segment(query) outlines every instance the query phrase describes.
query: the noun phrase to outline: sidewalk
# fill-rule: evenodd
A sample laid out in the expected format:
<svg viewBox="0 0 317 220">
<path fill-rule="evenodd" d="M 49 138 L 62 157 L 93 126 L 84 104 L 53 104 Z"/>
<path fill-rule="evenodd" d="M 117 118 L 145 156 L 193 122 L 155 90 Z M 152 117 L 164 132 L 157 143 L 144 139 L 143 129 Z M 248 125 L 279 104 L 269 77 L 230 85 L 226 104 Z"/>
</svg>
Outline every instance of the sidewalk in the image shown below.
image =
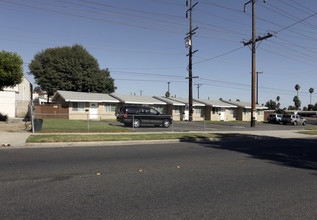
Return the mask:
<svg viewBox="0 0 317 220">
<path fill-rule="evenodd" d="M 37 144 L 31 143 L 27 144 L 26 141 L 29 136 L 34 134 L 27 132 L 0 132 L 0 148 L 4 145 L 9 148 L 11 147 L 15 148 L 19 148 L 37 146 L 72 146 L 76 145 L 80 146 L 103 145 L 108 144 L 106 145 L 113 144 L 117 145 L 120 144 L 134 144 L 143 143 L 147 141 L 122 141 L 112 142 L 114 141 L 108 142 L 84 142 L 80 143 L 78 142 L 74 143 L 70 142 L 66 143 L 35 143 Z M 313 139 L 317 139 L 317 136 L 314 136 L 296 133 L 301 130 L 273 130 L 271 131 L 211 131 L 205 133 L 233 134 L 250 135 L 262 137 L 287 138 L 296 138 Z M 72 133 L 70 134 L 77 135 L 94 135 L 95 133 Z M 48 133 L 54 135 L 55 134 L 65 135 L 69 133 Z M 140 134 L 140 133 L 125 133 L 123 135 L 129 135 Z M 110 134 L 114 135 L 122 135 L 123 133 L 112 133 Z M 36 135 L 47 135 L 47 133 L 37 133 Z M 165 140 L 159 140 L 160 144 Z M 152 133 L 163 133 L 161 132 L 149 132 Z M 155 143 L 157 141 L 150 141 L 151 143 Z M 174 140 L 166 140 L 170 142 Z M 204 133 L 203 131 L 198 133 Z M 96 134 L 100 135 L 100 133 L 96 133 Z M 104 133 L 109 134 L 111 133 Z"/>
</svg>

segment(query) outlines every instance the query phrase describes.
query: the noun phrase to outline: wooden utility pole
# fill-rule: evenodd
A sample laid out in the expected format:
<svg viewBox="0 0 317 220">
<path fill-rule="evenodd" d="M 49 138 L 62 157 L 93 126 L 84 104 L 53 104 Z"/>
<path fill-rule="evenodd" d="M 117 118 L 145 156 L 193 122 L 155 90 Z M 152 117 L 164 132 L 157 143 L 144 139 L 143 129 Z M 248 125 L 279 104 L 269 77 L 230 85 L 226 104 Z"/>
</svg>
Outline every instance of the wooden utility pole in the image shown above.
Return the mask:
<svg viewBox="0 0 317 220">
<path fill-rule="evenodd" d="M 200 87 L 204 84 L 194 84 L 197 86 L 198 94 L 198 100 L 199 98 L 199 91 Z"/>
<path fill-rule="evenodd" d="M 247 42 L 243 42 L 244 46 L 251 44 L 252 44 L 252 66 L 251 93 L 251 127 L 255 127 L 256 117 L 255 119 L 256 111 L 256 42 L 259 41 L 266 39 L 273 36 L 273 34 L 268 33 L 267 35 L 263 37 L 258 37 L 256 40 L 256 35 L 255 16 L 255 0 L 251 0 L 244 4 L 244 12 L 246 9 L 246 5 L 250 3 L 252 4 L 252 38 L 251 40 Z M 266 0 L 263 1 L 266 2 Z"/>
<path fill-rule="evenodd" d="M 186 12 L 186 18 L 188 18 L 188 11 L 189 13 L 189 32 L 185 35 L 188 35 L 185 37 L 186 45 L 189 49 L 189 53 L 186 55 L 189 56 L 189 62 L 188 69 L 189 77 L 188 75 L 189 83 L 189 121 L 192 121 L 193 113 L 193 104 L 192 79 L 193 79 L 192 72 L 192 55 L 199 50 L 193 51 L 192 50 L 192 37 L 195 33 L 195 29 L 196 30 L 199 28 L 197 27 L 193 29 L 192 26 L 192 10 L 198 3 L 197 1 L 193 6 L 192 1 L 193 0 L 190 0 L 190 3 L 189 8 Z M 186 6 L 188 6 L 188 0 L 186 0 Z"/>
</svg>

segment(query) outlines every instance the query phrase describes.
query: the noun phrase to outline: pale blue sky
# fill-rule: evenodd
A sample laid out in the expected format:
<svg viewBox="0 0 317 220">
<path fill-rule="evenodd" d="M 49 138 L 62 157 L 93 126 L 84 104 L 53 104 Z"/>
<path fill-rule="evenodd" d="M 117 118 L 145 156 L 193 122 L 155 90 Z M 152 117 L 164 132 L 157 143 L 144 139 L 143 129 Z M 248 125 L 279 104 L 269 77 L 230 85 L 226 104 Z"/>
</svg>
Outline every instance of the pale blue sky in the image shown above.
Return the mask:
<svg viewBox="0 0 317 220">
<path fill-rule="evenodd" d="M 186 69 L 188 62 L 188 50 L 185 46 L 184 38 L 189 29 L 189 21 L 185 17 L 186 8 L 184 0 L 1 0 L 0 5 L 1 49 L 18 52 L 24 61 L 24 73 L 28 72 L 28 65 L 36 53 L 48 48 L 81 44 L 98 60 L 100 67 L 109 69 L 117 87 L 116 93 L 128 94 L 147 95 L 165 95 L 169 81 L 171 95 L 188 98 L 188 80 L 184 79 L 189 75 Z M 312 0 L 268 0 L 264 3 L 260 0 L 256 2 L 256 23 L 257 35 L 264 35 L 268 32 L 275 33 L 275 36 L 258 44 L 257 51 L 257 72 L 264 72 L 259 78 L 259 100 L 261 104 L 280 95 L 282 108 L 293 104 L 292 100 L 296 93 L 294 86 L 298 83 L 301 87 L 299 95 L 303 105 L 308 106 L 310 99 L 309 88 L 313 87 L 317 93 L 317 2 Z M 193 76 L 199 76 L 199 79 L 194 79 L 194 84 L 201 84 L 199 98 L 251 100 L 250 84 L 251 80 L 251 50 L 247 47 L 243 47 L 242 41 L 248 41 L 251 37 L 251 5 L 247 5 L 246 13 L 243 12 L 244 0 L 201 0 L 193 10 L 193 26 L 200 26 L 193 40 L 193 49 L 198 51 L 193 58 Z M 197 99 L 197 87 L 193 85 L 193 97 Z M 312 102 L 317 103 L 317 95 L 313 94 Z M 30 81 L 34 83 L 33 77 L 25 74 Z"/>
</svg>

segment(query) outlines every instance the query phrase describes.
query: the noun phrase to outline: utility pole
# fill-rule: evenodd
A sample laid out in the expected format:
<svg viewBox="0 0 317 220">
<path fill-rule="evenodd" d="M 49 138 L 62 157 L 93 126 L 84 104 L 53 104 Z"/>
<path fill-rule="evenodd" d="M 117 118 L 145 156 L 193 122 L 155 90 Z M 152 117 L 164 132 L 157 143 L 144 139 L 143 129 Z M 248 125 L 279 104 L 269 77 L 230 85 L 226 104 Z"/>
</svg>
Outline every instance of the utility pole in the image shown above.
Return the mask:
<svg viewBox="0 0 317 220">
<path fill-rule="evenodd" d="M 198 100 L 199 98 L 199 88 L 204 84 L 194 84 L 197 86 L 198 94 Z"/>
<path fill-rule="evenodd" d="M 243 42 L 244 46 L 251 44 L 252 44 L 252 66 L 251 93 L 251 127 L 255 127 L 255 123 L 256 119 L 255 120 L 256 110 L 256 62 L 256 42 L 259 41 L 269 38 L 273 36 L 274 35 L 269 33 L 265 36 L 256 38 L 255 18 L 255 1 L 257 0 L 251 0 L 244 4 L 244 13 L 246 10 L 246 6 L 250 3 L 252 3 L 252 38 L 251 40 L 247 42 Z M 266 0 L 264 0 L 265 4 Z"/>
<path fill-rule="evenodd" d="M 192 84 L 192 55 L 199 50 L 192 51 L 192 35 L 194 35 L 196 30 L 199 28 L 197 27 L 193 29 L 192 28 L 192 10 L 198 3 L 197 1 L 193 6 L 192 0 L 190 0 L 190 4 L 188 9 L 186 12 L 186 18 L 188 18 L 188 11 L 189 13 L 189 32 L 185 35 L 188 35 L 185 37 L 186 45 L 189 49 L 189 53 L 186 55 L 189 56 L 189 62 L 188 69 L 189 77 L 188 75 L 189 83 L 189 119 L 190 123 L 192 121 L 193 111 L 193 107 Z M 186 0 L 186 5 L 188 8 L 188 0 Z"/>
<path fill-rule="evenodd" d="M 140 94 L 141 97 L 142 95 L 143 90 L 139 90 Z"/>
<path fill-rule="evenodd" d="M 170 93 L 170 83 L 172 82 L 167 82 L 168 86 L 168 93 Z"/>
<path fill-rule="evenodd" d="M 258 99 L 258 74 L 263 74 L 263 72 L 256 72 L 256 104 L 259 104 Z"/>
</svg>

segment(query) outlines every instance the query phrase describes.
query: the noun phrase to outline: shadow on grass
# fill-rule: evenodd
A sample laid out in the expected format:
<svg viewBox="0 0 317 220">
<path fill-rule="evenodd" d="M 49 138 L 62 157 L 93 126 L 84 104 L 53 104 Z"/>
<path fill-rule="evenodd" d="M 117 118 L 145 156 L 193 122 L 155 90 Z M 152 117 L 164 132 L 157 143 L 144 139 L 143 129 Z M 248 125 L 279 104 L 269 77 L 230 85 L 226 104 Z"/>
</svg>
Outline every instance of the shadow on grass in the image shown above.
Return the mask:
<svg viewBox="0 0 317 220">
<path fill-rule="evenodd" d="M 226 150 L 234 151 L 246 154 L 250 157 L 256 159 L 267 160 L 275 164 L 304 169 L 317 170 L 317 139 L 285 139 L 270 137 L 265 137 L 250 135 L 236 134 L 227 134 L 231 137 L 237 137 L 233 139 L 231 138 L 226 139 L 223 141 L 212 142 L 207 140 L 201 144 L 205 147 Z"/>
</svg>

